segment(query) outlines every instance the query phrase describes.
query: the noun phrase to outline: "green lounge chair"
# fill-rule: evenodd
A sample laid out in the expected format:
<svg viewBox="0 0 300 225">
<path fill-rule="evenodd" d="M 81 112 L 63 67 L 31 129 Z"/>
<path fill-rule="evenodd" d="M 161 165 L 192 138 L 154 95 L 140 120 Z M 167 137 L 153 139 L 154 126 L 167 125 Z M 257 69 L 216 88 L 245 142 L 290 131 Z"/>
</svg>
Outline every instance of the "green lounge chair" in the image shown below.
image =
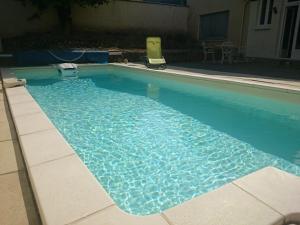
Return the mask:
<svg viewBox="0 0 300 225">
<path fill-rule="evenodd" d="M 147 67 L 152 68 L 156 68 L 165 69 L 166 67 L 166 62 L 163 56 L 162 57 L 161 42 L 161 38 L 159 37 L 148 37 L 146 41 L 147 50 L 146 65 Z"/>
</svg>

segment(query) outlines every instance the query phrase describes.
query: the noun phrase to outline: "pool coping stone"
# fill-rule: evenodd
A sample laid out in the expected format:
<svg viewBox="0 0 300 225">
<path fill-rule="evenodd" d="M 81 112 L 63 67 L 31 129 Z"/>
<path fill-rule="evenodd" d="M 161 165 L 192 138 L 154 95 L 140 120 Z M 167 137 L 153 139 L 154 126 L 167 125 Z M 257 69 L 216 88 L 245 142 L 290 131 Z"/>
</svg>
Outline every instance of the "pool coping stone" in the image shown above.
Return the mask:
<svg viewBox="0 0 300 225">
<path fill-rule="evenodd" d="M 173 66 L 168 66 L 168 68 L 164 70 L 154 70 L 146 67 L 142 64 L 136 63 L 130 63 L 126 64 L 122 63 L 109 63 L 112 65 L 128 68 L 136 69 L 153 72 L 153 71 L 165 74 L 180 75 L 180 76 L 191 77 L 206 80 L 211 80 L 223 82 L 236 83 L 244 85 L 249 86 L 263 87 L 269 89 L 275 89 L 283 91 L 290 93 L 295 93 L 300 94 L 300 82 L 296 82 L 292 80 L 288 81 L 284 80 L 279 80 L 275 78 L 270 80 L 270 77 L 269 79 L 261 77 L 247 77 L 243 74 L 237 73 L 232 73 L 215 71 L 200 69 L 189 69 L 181 67 Z M 296 83 L 299 85 L 294 85 L 291 83 Z M 234 74 L 234 76 L 231 75 Z"/>
<path fill-rule="evenodd" d="M 291 223 L 300 221 L 300 178 L 291 174 L 273 167 L 268 167 L 251 174 L 243 177 L 232 182 L 243 190 L 255 197 L 281 214 L 285 216 L 286 222 Z"/>
</svg>

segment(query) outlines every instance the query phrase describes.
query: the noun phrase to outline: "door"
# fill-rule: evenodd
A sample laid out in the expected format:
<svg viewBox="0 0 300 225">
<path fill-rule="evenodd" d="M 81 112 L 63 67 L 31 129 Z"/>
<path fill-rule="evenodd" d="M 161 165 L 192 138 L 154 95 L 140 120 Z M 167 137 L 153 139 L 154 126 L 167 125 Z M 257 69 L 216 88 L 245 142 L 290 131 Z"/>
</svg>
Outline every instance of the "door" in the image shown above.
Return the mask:
<svg viewBox="0 0 300 225">
<path fill-rule="evenodd" d="M 299 3 L 298 10 L 298 14 L 296 26 L 295 33 L 295 37 L 293 45 L 292 56 L 293 60 L 294 59 L 300 60 L 300 5 Z"/>
<path fill-rule="evenodd" d="M 300 0 L 287 0 L 285 10 L 285 15 L 284 30 L 282 42 L 281 53 L 281 57 L 283 58 L 300 59 L 300 24 L 299 19 L 300 21 Z"/>
</svg>

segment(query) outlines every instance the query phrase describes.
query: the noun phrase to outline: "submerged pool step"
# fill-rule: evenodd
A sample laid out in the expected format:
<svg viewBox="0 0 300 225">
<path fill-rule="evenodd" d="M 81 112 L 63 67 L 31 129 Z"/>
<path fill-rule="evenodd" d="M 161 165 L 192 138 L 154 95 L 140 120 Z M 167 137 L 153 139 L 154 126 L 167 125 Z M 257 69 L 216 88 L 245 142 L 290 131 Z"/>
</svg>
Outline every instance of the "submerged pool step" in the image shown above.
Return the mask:
<svg viewBox="0 0 300 225">
<path fill-rule="evenodd" d="M 25 79 L 9 78 L 7 80 L 6 78 L 3 82 L 3 86 L 6 88 L 11 88 L 21 86 L 25 86 L 26 84 L 26 79 Z"/>
</svg>

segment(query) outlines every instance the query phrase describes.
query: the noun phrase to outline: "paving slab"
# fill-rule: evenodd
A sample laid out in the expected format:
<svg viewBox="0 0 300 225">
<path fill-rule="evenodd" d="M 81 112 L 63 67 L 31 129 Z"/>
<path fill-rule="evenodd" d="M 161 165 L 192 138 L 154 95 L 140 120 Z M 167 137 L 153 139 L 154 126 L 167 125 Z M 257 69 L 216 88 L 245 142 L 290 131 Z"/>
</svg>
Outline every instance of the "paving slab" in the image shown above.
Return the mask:
<svg viewBox="0 0 300 225">
<path fill-rule="evenodd" d="M 10 111 L 9 106 L 6 100 L 4 101 L 0 101 L 0 121 L 3 121 L 8 119 L 9 117 L 10 119 Z"/>
<path fill-rule="evenodd" d="M 65 140 L 61 134 L 55 129 L 50 129 L 52 130 L 47 130 L 39 132 L 26 135 L 20 136 L 20 142 L 28 165 L 31 166 L 45 162 L 63 157 L 68 155 L 75 154 L 74 150 L 71 147 Z"/>
<path fill-rule="evenodd" d="M 6 101 L 7 100 L 2 99 L 1 101 L 0 99 L 0 141 L 4 141 L 9 140 L 16 139 L 16 135 L 12 119 L 9 111 L 9 107 Z M 0 93 L 0 95 L 3 99 L 3 93 Z"/>
<path fill-rule="evenodd" d="M 26 175 L 24 171 L 3 175 L 0 175 L 0 225 L 39 225 L 41 224 L 35 205 L 28 181 Z"/>
<path fill-rule="evenodd" d="M 9 141 L 6 141 L 0 142 L 0 174 L 10 173 L 13 172 L 24 169 L 24 166 L 19 145 L 17 141 L 7 140 Z"/>
<path fill-rule="evenodd" d="M 4 103 L 2 106 L 0 101 L 0 122 L 4 122 L 8 120 L 7 111 L 6 105 Z"/>
<path fill-rule="evenodd" d="M 232 184 L 228 184 L 216 190 L 195 198 L 187 202 L 168 210 L 163 213 L 165 215 L 172 225 L 246 225 L 283 225 L 283 216 L 281 215 L 242 190 L 238 187 Z"/>
<path fill-rule="evenodd" d="M 60 225 L 69 223 L 92 214 L 113 204 L 113 202 L 109 196 L 76 155 L 72 155 L 64 158 L 41 164 L 30 168 L 29 172 L 31 179 L 32 185 L 38 204 L 43 223 L 49 225 Z"/>
<path fill-rule="evenodd" d="M 35 114 L 31 114 L 19 116 L 15 117 L 16 124 L 16 128 L 17 130 L 19 135 L 23 135 L 32 133 L 45 130 L 53 129 L 54 127 L 50 120 L 48 118 L 44 113 L 33 113 Z"/>
<path fill-rule="evenodd" d="M 23 115 L 36 113 L 38 112 L 42 112 L 42 110 L 38 104 L 34 101 L 29 101 L 31 102 L 27 102 L 16 104 L 14 104 L 11 108 L 12 115 L 16 117 L 19 116 Z"/>
<path fill-rule="evenodd" d="M 0 141 L 13 140 L 17 138 L 16 132 L 15 132 L 14 128 L 13 123 L 9 115 L 6 116 L 8 116 L 7 120 L 1 121 L 0 122 Z"/>
<path fill-rule="evenodd" d="M 136 216 L 128 214 L 119 209 L 117 206 L 113 206 L 87 217 L 73 223 L 70 224 L 75 225 L 169 225 L 164 219 L 161 215 L 158 214 L 150 216 Z"/>
<path fill-rule="evenodd" d="M 287 222 L 296 222 L 300 223 L 300 177 L 296 176 L 280 170 L 273 167 L 268 167 L 263 169 L 244 177 L 233 182 L 246 191 L 262 201 L 282 214 L 286 216 Z"/>
<path fill-rule="evenodd" d="M 0 103 L 4 101 L 3 91 L 2 91 L 0 87 Z M 1 109 L 1 105 L 0 107 Z"/>
</svg>

